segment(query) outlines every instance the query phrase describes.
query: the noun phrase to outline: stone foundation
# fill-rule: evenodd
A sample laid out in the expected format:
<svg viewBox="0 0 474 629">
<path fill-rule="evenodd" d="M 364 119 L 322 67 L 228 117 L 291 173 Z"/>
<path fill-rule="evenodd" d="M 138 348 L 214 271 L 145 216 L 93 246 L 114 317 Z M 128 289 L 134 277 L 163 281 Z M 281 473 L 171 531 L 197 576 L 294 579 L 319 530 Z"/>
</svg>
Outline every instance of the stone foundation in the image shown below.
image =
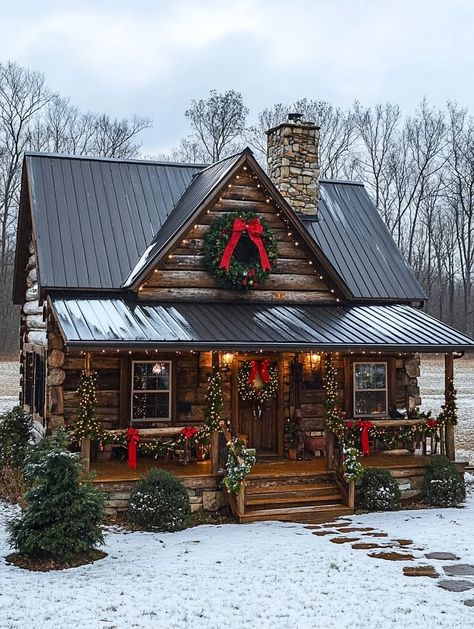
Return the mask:
<svg viewBox="0 0 474 629">
<path fill-rule="evenodd" d="M 224 495 L 216 480 L 212 478 L 208 479 L 187 478 L 181 477 L 180 479 L 186 487 L 190 500 L 192 513 L 203 512 L 214 512 L 222 508 L 226 505 Z M 122 518 L 127 515 L 129 498 L 135 481 L 109 481 L 107 482 L 94 482 L 95 486 L 105 494 L 105 510 L 107 517 L 113 519 Z"/>
</svg>

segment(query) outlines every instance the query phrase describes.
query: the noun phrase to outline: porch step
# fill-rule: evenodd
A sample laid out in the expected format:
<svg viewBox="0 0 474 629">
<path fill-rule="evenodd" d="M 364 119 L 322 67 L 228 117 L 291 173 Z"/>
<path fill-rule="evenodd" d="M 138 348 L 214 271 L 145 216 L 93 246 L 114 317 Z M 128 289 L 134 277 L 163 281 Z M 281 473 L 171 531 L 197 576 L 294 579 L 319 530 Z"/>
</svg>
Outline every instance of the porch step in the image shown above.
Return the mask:
<svg viewBox="0 0 474 629">
<path fill-rule="evenodd" d="M 321 504 L 326 505 L 333 505 L 342 504 L 342 498 L 340 493 L 330 495 L 292 495 L 280 496 L 248 497 L 245 501 L 246 509 L 252 510 L 256 507 L 270 507 L 291 506 L 317 505 Z"/>
<path fill-rule="evenodd" d="M 279 508 L 251 511 L 237 517 L 240 523 L 247 523 L 259 521 L 286 521 L 302 523 L 319 523 L 329 521 L 338 517 L 352 514 L 352 510 L 344 506 L 338 505 L 319 505 L 315 506 L 303 506 Z"/>
<path fill-rule="evenodd" d="M 337 484 L 331 481 L 328 481 L 323 483 L 309 483 L 305 484 L 295 483 L 266 485 L 250 485 L 246 486 L 246 494 L 250 496 L 265 495 L 283 494 L 296 491 L 301 494 L 313 494 L 322 495 L 334 493 L 339 491 Z"/>
</svg>

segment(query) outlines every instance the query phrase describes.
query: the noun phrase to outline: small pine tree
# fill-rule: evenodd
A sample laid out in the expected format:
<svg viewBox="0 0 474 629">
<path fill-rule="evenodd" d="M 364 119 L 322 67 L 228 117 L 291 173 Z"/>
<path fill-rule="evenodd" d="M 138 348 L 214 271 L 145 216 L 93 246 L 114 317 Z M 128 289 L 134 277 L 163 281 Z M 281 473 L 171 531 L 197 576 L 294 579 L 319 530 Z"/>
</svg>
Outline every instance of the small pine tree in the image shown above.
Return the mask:
<svg viewBox="0 0 474 629">
<path fill-rule="evenodd" d="M 103 537 L 100 525 L 104 514 L 103 496 L 92 485 L 89 481 L 81 478 L 82 468 L 78 455 L 68 452 L 64 447 L 64 437 L 60 434 L 41 445 L 40 457 L 36 452 L 26 469 L 27 475 L 33 482 L 33 487 L 25 494 L 27 505 L 19 518 L 9 524 L 10 542 L 18 552 L 34 559 L 49 559 L 66 562 L 83 553 L 90 553 L 97 544 L 103 543 Z"/>
</svg>

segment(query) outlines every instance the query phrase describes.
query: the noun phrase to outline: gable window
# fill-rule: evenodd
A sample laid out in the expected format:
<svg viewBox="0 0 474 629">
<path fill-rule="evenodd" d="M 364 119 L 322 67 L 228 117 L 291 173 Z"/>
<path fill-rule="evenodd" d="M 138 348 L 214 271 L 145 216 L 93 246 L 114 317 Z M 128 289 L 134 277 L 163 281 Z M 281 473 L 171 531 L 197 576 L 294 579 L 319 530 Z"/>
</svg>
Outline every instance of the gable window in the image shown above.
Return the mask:
<svg viewBox="0 0 474 629">
<path fill-rule="evenodd" d="M 386 416 L 388 408 L 387 389 L 387 363 L 383 362 L 353 362 L 353 405 L 355 417 L 369 417 Z"/>
<path fill-rule="evenodd" d="M 171 361 L 132 361 L 132 422 L 144 422 L 167 421 L 171 421 Z"/>
</svg>

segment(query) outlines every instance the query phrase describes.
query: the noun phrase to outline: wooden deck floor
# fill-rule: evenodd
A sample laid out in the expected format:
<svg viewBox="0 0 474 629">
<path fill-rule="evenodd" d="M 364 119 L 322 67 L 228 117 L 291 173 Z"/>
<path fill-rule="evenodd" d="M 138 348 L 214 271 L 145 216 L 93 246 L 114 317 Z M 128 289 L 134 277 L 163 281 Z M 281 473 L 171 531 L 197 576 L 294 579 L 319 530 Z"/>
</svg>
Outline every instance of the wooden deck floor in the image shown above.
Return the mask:
<svg viewBox="0 0 474 629">
<path fill-rule="evenodd" d="M 153 459 L 140 459 L 136 470 L 130 468 L 126 461 L 111 460 L 107 461 L 96 461 L 91 464 L 91 469 L 95 474 L 95 482 L 120 481 L 130 481 L 137 480 L 153 467 L 158 467 L 169 471 L 180 477 L 211 477 L 210 461 L 200 462 L 193 462 L 186 466 L 161 461 Z M 301 461 L 291 461 L 287 459 L 257 462 L 251 472 L 250 476 L 283 476 L 291 474 L 326 474 L 326 457 L 317 457 L 313 459 Z M 373 468 L 377 467 L 397 469 L 408 467 L 421 467 L 428 464 L 430 456 L 376 454 L 365 457 L 362 461 L 365 468 Z"/>
</svg>

